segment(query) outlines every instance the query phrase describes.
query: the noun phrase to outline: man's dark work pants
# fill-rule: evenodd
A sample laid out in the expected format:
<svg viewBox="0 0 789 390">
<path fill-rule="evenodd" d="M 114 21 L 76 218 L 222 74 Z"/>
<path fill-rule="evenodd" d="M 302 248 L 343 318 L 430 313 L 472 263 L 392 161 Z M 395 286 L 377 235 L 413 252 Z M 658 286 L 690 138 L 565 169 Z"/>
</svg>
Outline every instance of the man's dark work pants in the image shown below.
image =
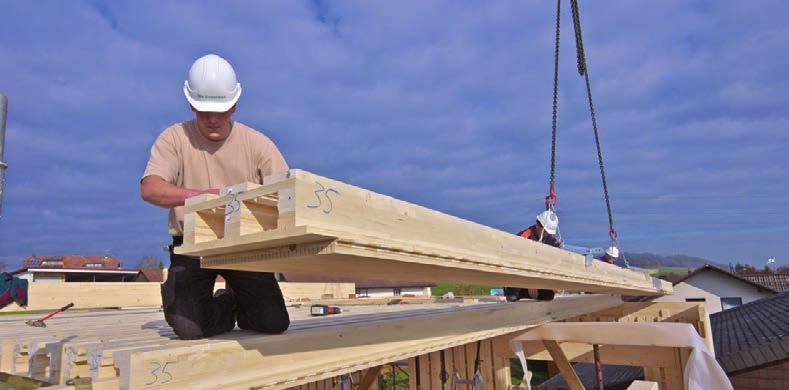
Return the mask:
<svg viewBox="0 0 789 390">
<path fill-rule="evenodd" d="M 284 332 L 290 324 L 289 317 L 281 291 L 273 273 L 201 269 L 198 258 L 175 254 L 170 250 L 170 265 L 167 280 L 162 285 L 162 296 L 165 318 L 167 322 L 181 339 L 198 339 L 223 333 L 234 329 L 237 320 L 239 328 L 272 334 L 278 334 Z M 214 285 L 218 274 L 225 279 L 230 294 L 224 294 L 214 297 Z M 181 245 L 183 238 L 177 235 L 173 240 L 173 246 Z"/>
</svg>

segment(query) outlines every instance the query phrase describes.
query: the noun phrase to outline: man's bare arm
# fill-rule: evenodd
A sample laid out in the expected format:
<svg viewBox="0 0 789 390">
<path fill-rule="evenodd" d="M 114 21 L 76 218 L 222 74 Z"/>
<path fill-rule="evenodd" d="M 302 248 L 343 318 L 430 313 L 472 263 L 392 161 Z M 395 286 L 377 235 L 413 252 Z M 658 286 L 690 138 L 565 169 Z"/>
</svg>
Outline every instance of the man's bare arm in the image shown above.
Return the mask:
<svg viewBox="0 0 789 390">
<path fill-rule="evenodd" d="M 219 194 L 219 189 L 201 190 L 197 190 L 180 188 L 155 175 L 150 175 L 143 179 L 140 186 L 142 199 L 147 202 L 160 207 L 166 208 L 170 208 L 184 205 L 186 199 L 192 196 L 206 193 Z"/>
</svg>

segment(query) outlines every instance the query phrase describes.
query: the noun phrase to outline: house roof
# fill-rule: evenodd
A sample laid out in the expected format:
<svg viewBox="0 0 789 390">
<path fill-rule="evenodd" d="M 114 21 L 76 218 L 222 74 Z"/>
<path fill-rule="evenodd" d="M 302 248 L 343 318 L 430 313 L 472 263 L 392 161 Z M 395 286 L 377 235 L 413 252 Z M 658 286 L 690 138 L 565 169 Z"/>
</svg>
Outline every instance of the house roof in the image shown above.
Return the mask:
<svg viewBox="0 0 789 390">
<path fill-rule="evenodd" d="M 24 259 L 22 263 L 22 268 L 69 268 L 73 269 L 82 268 L 86 268 L 86 264 L 95 264 L 89 269 L 121 269 L 121 263 L 119 259 L 113 256 L 107 256 L 103 255 L 95 256 L 69 255 L 46 256 L 32 255 Z M 97 264 L 101 266 L 96 267 Z"/>
<path fill-rule="evenodd" d="M 753 286 L 760 289 L 775 293 L 779 292 L 774 289 L 743 277 L 724 270 L 718 267 L 709 264 L 705 264 L 704 266 L 696 269 L 690 273 L 686 275 L 673 284 L 676 285 L 681 283 L 694 276 L 702 272 L 710 271 L 717 272 Z"/>
<path fill-rule="evenodd" d="M 26 272 L 37 273 L 86 273 L 109 274 L 138 274 L 141 270 L 133 269 L 118 269 L 94 268 L 54 268 L 44 267 L 40 268 L 36 267 L 26 267 L 10 272 L 11 275 L 15 275 Z"/>
<path fill-rule="evenodd" d="M 789 292 L 784 292 L 743 305 L 716 313 L 710 316 L 713 337 L 717 359 L 727 374 L 750 370 L 762 366 L 789 360 Z"/>
<path fill-rule="evenodd" d="M 635 380 L 644 379 L 644 373 L 642 367 L 632 366 L 608 365 L 602 365 L 604 388 L 608 389 L 628 385 Z M 573 367 L 584 387 L 588 389 L 592 389 L 596 388 L 596 375 L 593 363 L 574 363 Z M 558 390 L 571 389 L 561 374 L 557 374 L 536 387 L 539 390 Z"/>
<path fill-rule="evenodd" d="M 424 282 L 402 281 L 383 279 L 363 279 L 347 277 L 334 277 L 321 275 L 294 273 L 285 273 L 283 276 L 287 282 L 311 282 L 334 283 L 355 283 L 357 288 L 393 288 L 397 287 L 401 288 L 406 287 L 436 287 L 435 283 Z"/>
<path fill-rule="evenodd" d="M 780 273 L 776 274 L 753 274 L 743 275 L 741 276 L 751 281 L 770 288 L 775 290 L 781 292 L 789 291 L 789 273 Z"/>
<path fill-rule="evenodd" d="M 163 273 L 163 269 L 157 268 L 151 269 L 141 269 L 140 272 L 145 278 L 149 282 L 164 282 Z"/>
</svg>

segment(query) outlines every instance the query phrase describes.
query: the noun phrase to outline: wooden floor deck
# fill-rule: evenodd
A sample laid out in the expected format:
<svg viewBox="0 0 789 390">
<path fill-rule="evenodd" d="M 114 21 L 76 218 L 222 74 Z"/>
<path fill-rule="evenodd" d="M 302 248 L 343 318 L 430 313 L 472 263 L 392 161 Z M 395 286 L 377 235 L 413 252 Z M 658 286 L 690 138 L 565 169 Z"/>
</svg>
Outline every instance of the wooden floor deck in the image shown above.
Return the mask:
<svg viewBox="0 0 789 390">
<path fill-rule="evenodd" d="M 526 301 L 517 303 L 435 304 L 349 306 L 347 313 L 324 317 L 309 317 L 308 306 L 290 307 L 292 323 L 290 329 L 283 335 L 264 335 L 238 330 L 210 339 L 187 341 L 177 340 L 158 309 L 64 313 L 47 321 L 48 328 L 32 328 L 23 324 L 30 316 L 0 316 L 0 371 L 34 378 L 61 385 L 78 376 L 92 378 L 94 389 L 179 388 L 286 388 L 314 382 L 324 383 L 343 374 L 356 373 L 382 365 L 526 329 L 537 324 L 560 320 L 616 306 L 621 302 L 618 297 L 603 295 L 584 295 L 547 302 Z"/>
</svg>

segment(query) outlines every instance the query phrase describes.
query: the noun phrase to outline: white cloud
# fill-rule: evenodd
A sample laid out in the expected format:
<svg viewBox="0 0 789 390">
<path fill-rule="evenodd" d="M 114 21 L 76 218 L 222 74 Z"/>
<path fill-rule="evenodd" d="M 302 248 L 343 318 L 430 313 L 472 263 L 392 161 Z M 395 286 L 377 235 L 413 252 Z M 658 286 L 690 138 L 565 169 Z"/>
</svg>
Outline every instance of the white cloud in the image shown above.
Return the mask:
<svg viewBox="0 0 789 390">
<path fill-rule="evenodd" d="M 16 37 L 0 44 L 1 73 L 14 76 L 0 81 L 0 90 L 11 98 L 6 156 L 9 167 L 4 221 L 0 225 L 0 260 L 40 251 L 112 250 L 134 261 L 165 241 L 163 211 L 141 203 L 137 183 L 151 143 L 162 128 L 191 116 L 179 90 L 190 62 L 205 52 L 217 52 L 233 61 L 245 90 L 236 119 L 263 130 L 280 145 L 290 164 L 511 231 L 531 223 L 547 189 L 554 4 L 508 1 L 469 5 L 449 1 L 384 3 L 329 1 L 318 7 L 308 2 L 198 2 L 187 8 L 175 2 L 140 1 L 128 3 L 78 3 L 37 8 L 23 3 L 10 4 L 0 18 L 0 34 Z M 788 5 L 777 1 L 754 4 L 729 1 L 715 3 L 606 1 L 581 3 L 584 35 L 614 207 L 623 238 L 634 237 L 633 250 L 675 250 L 666 240 L 678 231 L 704 238 L 675 247 L 691 254 L 717 256 L 730 250 L 746 253 L 746 246 L 726 248 L 717 236 L 761 220 L 774 227 L 788 224 L 789 209 L 784 196 L 789 189 L 787 117 L 789 53 L 784 49 L 789 33 L 782 20 Z M 565 237 L 604 237 L 607 231 L 597 164 L 582 81 L 577 75 L 568 4 L 564 4 L 557 178 Z M 753 240 L 748 253 L 788 252 L 787 242 Z M 50 213 L 63 221 L 47 225 L 35 217 Z M 37 12 L 35 21 L 19 16 Z"/>
</svg>

